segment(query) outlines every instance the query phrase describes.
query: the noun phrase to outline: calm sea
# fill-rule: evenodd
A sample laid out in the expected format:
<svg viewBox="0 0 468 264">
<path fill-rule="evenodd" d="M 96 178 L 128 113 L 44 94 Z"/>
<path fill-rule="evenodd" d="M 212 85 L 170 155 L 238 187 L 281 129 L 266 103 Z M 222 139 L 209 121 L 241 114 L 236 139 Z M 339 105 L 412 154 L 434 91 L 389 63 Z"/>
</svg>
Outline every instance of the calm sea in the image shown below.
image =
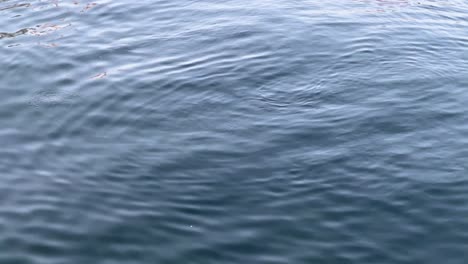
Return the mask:
<svg viewBox="0 0 468 264">
<path fill-rule="evenodd" d="M 468 1 L 464 0 L 340 0 L 330 1 L 296 0 L 0 0 L 0 264 L 151 264 L 461 264 L 468 264 Z"/>
</svg>

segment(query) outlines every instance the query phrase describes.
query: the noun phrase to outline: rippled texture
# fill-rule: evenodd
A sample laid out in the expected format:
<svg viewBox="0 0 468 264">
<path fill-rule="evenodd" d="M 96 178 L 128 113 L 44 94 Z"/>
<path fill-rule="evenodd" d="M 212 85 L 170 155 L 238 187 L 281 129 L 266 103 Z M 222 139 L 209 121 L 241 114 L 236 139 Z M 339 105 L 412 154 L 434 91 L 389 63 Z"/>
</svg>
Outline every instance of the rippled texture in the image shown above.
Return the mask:
<svg viewBox="0 0 468 264">
<path fill-rule="evenodd" d="M 466 264 L 468 260 L 468 73 L 468 2 L 459 0 L 341 0 L 335 1 L 287 0 L 201 0 L 81 1 L 0 0 L 0 109 L 0 172 L 0 263 L 249 263 Z"/>
</svg>

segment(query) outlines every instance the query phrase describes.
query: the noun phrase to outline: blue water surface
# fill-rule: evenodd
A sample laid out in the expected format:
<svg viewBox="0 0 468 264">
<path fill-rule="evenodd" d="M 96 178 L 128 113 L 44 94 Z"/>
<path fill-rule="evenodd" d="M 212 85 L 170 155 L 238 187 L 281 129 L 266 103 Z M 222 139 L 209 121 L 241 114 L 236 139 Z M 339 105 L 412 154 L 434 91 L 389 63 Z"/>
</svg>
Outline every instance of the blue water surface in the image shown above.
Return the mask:
<svg viewBox="0 0 468 264">
<path fill-rule="evenodd" d="M 138 0 L 0 0 L 0 263 L 82 264 L 86 263 L 277 264 L 325 263 L 336 264 L 468 264 L 468 1 L 464 0 L 347 0 L 325 1 L 299 0 Z"/>
</svg>

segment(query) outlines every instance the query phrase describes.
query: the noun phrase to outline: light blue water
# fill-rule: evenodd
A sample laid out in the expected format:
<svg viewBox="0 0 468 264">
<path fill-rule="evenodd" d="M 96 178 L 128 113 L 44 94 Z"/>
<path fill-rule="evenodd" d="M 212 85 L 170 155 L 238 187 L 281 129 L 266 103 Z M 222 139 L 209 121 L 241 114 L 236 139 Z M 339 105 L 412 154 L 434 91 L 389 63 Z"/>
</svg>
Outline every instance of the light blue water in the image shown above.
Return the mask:
<svg viewBox="0 0 468 264">
<path fill-rule="evenodd" d="M 466 264 L 468 260 L 468 2 L 459 0 L 424 0 L 252 1 L 190 0 L 94 1 L 0 0 L 0 175 L 0 263 L 193 263 L 208 264 L 249 263 Z"/>
</svg>

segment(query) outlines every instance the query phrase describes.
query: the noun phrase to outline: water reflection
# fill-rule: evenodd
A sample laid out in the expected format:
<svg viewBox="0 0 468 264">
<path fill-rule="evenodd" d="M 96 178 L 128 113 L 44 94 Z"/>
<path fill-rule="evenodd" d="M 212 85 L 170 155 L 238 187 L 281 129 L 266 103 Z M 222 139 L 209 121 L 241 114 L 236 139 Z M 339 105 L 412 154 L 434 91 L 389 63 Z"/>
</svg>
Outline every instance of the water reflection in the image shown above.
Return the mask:
<svg viewBox="0 0 468 264">
<path fill-rule="evenodd" d="M 42 37 L 39 39 L 25 39 L 20 42 L 12 42 L 6 43 L 6 47 L 15 47 L 23 45 L 31 45 L 51 48 L 61 46 L 57 41 L 64 36 L 62 35 L 52 41 L 47 37 L 66 28 L 72 28 L 74 22 L 79 18 L 78 16 L 95 8 L 99 4 L 95 2 L 61 1 L 56 0 L 42 1 L 33 1 L 26 3 L 12 3 L 11 0 L 2 0 L 0 3 L 0 13 L 4 19 L 3 23 L 5 25 L 0 24 L 0 39 L 10 39 L 27 36 L 36 37 Z M 15 25 L 26 24 L 26 19 L 21 17 L 27 16 L 30 21 L 36 20 L 43 23 L 29 25 L 19 29 L 14 29 Z M 57 20 L 48 20 L 53 17 L 62 17 Z M 4 31 L 9 28 L 14 30 Z M 58 8 L 60 12 L 54 11 Z M 44 23 L 44 18 L 47 21 Z"/>
<path fill-rule="evenodd" d="M 10 33 L 0 32 L 0 39 L 5 38 L 12 38 L 17 36 L 27 34 L 30 30 L 34 30 L 32 29 L 22 29 L 20 30 L 19 30 L 13 33 Z"/>
<path fill-rule="evenodd" d="M 29 7 L 32 5 L 29 3 L 26 3 L 22 4 L 15 4 L 8 6 L 4 7 L 0 7 L 0 11 L 8 10 L 11 9 L 21 7 Z"/>
<path fill-rule="evenodd" d="M 395 11 L 400 8 L 403 8 L 408 7 L 412 5 L 412 3 L 406 0 L 353 0 L 362 3 L 368 11 L 367 12 L 375 13 L 379 13 Z M 420 4 L 420 2 L 417 3 Z"/>
</svg>

